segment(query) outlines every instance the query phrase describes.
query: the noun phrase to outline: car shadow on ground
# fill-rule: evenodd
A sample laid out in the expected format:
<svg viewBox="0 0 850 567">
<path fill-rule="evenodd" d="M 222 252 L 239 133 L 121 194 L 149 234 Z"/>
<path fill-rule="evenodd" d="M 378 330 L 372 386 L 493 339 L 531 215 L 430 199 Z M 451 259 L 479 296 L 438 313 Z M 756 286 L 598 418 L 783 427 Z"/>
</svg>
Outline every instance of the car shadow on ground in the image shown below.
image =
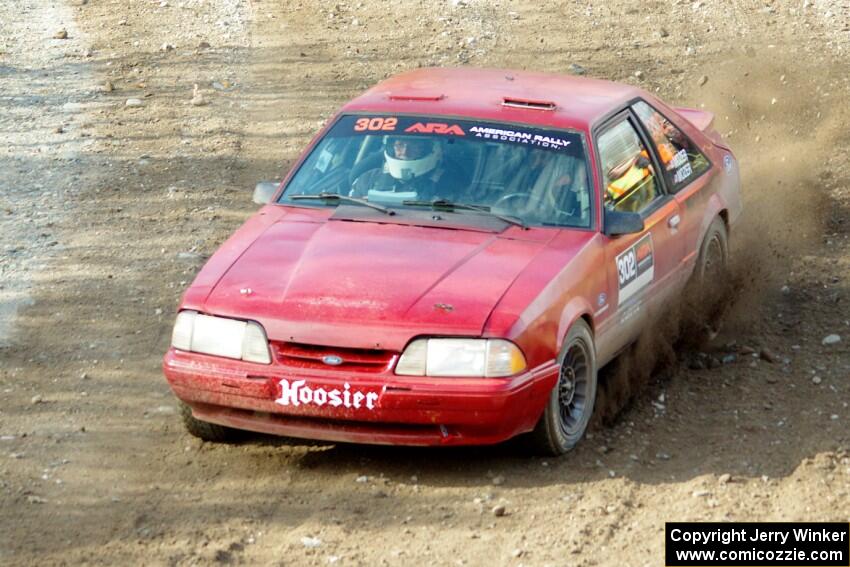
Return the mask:
<svg viewBox="0 0 850 567">
<path fill-rule="evenodd" d="M 809 378 L 802 376 L 797 379 L 771 364 L 758 362 L 758 368 L 751 368 L 747 359 L 737 364 L 717 369 L 691 370 L 682 364 L 659 377 L 624 410 L 611 425 L 597 425 L 573 452 L 561 457 L 536 456 L 520 437 L 500 445 L 473 447 L 403 447 L 310 442 L 250 434 L 242 443 L 287 455 L 287 467 L 338 474 L 369 475 L 397 478 L 418 477 L 421 483 L 443 486 L 491 485 L 498 476 L 509 487 L 529 487 L 599 481 L 621 477 L 636 483 L 663 484 L 684 482 L 706 475 L 718 477 L 727 474 L 743 479 L 780 478 L 790 475 L 803 461 L 824 452 L 835 451 L 848 442 L 845 430 L 828 414 L 815 409 L 829 405 L 830 390 L 805 394 L 811 411 L 799 407 L 799 398 L 775 392 L 780 379 L 786 388 L 807 390 Z M 666 401 L 661 412 L 657 400 L 662 393 Z M 291 448 L 302 449 L 293 460 L 289 452 Z M 821 422 L 823 427 L 813 427 L 813 422 Z"/>
</svg>

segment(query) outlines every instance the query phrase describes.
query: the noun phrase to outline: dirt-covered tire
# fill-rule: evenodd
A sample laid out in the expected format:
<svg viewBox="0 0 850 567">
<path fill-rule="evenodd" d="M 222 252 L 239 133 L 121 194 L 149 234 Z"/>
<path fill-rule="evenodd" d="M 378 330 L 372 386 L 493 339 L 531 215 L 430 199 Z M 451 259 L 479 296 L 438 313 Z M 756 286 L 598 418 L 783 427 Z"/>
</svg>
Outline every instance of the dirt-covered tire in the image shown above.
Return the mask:
<svg viewBox="0 0 850 567">
<path fill-rule="evenodd" d="M 701 298 L 711 298 L 717 291 L 722 289 L 728 282 L 728 263 L 729 257 L 728 236 L 724 221 L 718 217 L 713 220 L 701 244 L 697 262 L 694 273 L 695 283 L 698 287 Z"/>
<path fill-rule="evenodd" d="M 238 440 L 241 436 L 241 431 L 239 430 L 199 420 L 193 416 L 191 408 L 187 405 L 181 402 L 181 414 L 184 425 L 187 431 L 192 435 L 205 441 L 225 443 Z"/>
<path fill-rule="evenodd" d="M 685 311 L 682 318 L 681 335 L 686 342 L 692 346 L 700 344 L 713 335 L 719 326 L 723 311 L 723 299 L 730 291 L 729 257 L 728 236 L 725 224 L 718 216 L 710 225 L 701 244 L 694 271 L 685 294 Z"/>
<path fill-rule="evenodd" d="M 532 448 L 536 453 L 555 456 L 561 455 L 573 449 L 584 435 L 592 416 L 597 392 L 598 372 L 595 347 L 591 328 L 582 320 L 578 320 L 569 331 L 558 359 L 559 365 L 558 380 L 549 397 L 544 412 L 529 439 Z"/>
</svg>

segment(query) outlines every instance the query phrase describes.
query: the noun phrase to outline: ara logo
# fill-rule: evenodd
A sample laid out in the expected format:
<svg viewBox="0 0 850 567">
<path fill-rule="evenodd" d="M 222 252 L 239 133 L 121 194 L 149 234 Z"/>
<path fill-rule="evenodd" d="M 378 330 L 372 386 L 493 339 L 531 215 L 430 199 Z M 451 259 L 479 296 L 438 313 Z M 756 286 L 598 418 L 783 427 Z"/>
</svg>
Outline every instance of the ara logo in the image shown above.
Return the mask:
<svg viewBox="0 0 850 567">
<path fill-rule="evenodd" d="M 429 133 L 445 135 L 465 136 L 465 133 L 459 125 L 450 125 L 443 123 L 427 123 L 417 122 L 405 130 L 405 132 L 414 133 Z"/>
<path fill-rule="evenodd" d="M 637 261 L 639 265 L 647 259 L 652 253 L 652 248 L 651 241 L 646 241 L 639 245 L 636 253 L 637 257 Z"/>
</svg>

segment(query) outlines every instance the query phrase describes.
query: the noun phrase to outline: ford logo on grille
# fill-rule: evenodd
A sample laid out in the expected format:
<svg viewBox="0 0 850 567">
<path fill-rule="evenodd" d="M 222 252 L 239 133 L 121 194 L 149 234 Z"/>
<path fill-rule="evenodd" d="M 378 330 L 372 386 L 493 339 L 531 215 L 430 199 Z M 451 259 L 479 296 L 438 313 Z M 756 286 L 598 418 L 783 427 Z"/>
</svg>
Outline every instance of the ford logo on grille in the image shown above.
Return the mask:
<svg viewBox="0 0 850 567">
<path fill-rule="evenodd" d="M 336 366 L 343 364 L 343 359 L 341 357 L 334 355 L 328 355 L 322 357 L 322 362 L 327 365 Z"/>
</svg>

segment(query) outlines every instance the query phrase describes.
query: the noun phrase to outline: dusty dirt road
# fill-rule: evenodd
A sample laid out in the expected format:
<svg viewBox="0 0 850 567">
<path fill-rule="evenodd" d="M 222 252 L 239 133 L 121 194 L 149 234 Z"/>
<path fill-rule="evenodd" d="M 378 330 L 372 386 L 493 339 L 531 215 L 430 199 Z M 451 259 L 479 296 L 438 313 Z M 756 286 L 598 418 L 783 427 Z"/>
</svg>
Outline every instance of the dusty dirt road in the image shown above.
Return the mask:
<svg viewBox="0 0 850 567">
<path fill-rule="evenodd" d="M 0 563 L 23 564 L 520 565 L 662 565 L 664 520 L 849 520 L 850 516 L 850 134 L 850 9 L 842 2 L 628 2 L 539 4 L 528 0 L 400 2 L 185 0 L 154 1 L 0 0 L 0 405 Z M 280 178 L 304 144 L 341 102 L 390 73 L 423 65 L 475 65 L 576 72 L 639 84 L 675 103 L 709 107 L 739 156 L 745 177 L 747 228 L 734 235 L 737 292 L 720 335 L 700 353 L 679 353 L 679 361 L 653 376 L 611 426 L 598 426 L 576 452 L 560 460 L 530 458 L 512 446 L 456 451 L 303 444 L 258 436 L 234 446 L 204 444 L 185 434 L 159 367 L 180 295 L 205 258 L 251 213 L 250 191 L 257 180 Z M 190 104 L 195 83 L 206 104 Z M 821 344 L 830 333 L 843 337 L 837 345 Z M 497 503 L 507 508 L 503 518 L 490 513 Z"/>
</svg>

